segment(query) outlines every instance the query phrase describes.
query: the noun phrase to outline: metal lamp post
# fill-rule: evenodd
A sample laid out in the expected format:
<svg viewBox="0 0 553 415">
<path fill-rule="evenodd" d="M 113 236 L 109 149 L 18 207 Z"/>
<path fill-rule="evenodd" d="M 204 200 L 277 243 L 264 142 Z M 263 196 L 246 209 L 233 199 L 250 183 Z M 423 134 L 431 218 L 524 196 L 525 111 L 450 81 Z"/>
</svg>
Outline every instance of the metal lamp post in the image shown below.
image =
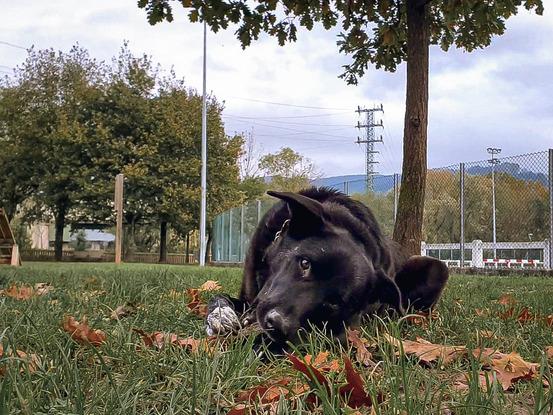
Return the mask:
<svg viewBox="0 0 553 415">
<path fill-rule="evenodd" d="M 205 266 L 206 248 L 206 203 L 207 185 L 206 181 L 207 167 L 207 124 L 206 79 L 206 38 L 207 26 L 204 20 L 203 47 L 203 89 L 202 112 L 202 126 L 201 149 L 201 157 L 202 161 L 201 172 L 201 201 L 200 224 L 200 256 L 199 261 L 201 267 Z"/>
<path fill-rule="evenodd" d="M 492 170 L 492 205 L 493 239 L 493 251 L 494 259 L 498 258 L 497 257 L 496 246 L 496 208 L 495 185 L 495 166 L 501 162 L 494 156 L 501 152 L 501 148 L 487 148 L 487 152 L 491 155 L 491 159 L 487 161 L 491 164 Z"/>
</svg>

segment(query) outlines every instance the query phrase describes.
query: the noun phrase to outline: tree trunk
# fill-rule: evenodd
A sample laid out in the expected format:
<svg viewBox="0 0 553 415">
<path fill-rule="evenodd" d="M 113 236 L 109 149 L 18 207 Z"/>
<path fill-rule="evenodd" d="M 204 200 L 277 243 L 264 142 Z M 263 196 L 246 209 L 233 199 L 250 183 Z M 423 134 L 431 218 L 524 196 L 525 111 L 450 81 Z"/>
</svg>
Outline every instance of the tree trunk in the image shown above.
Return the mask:
<svg viewBox="0 0 553 415">
<path fill-rule="evenodd" d="M 159 259 L 159 263 L 166 263 L 167 261 L 167 221 L 162 220 L 161 222 L 160 229 L 160 242 Z"/>
<path fill-rule="evenodd" d="M 407 0 L 407 67 L 406 108 L 404 126 L 403 160 L 401 186 L 396 220 L 393 239 L 404 247 L 408 255 L 420 255 L 427 167 L 427 137 L 428 103 L 429 40 L 428 18 L 428 2 L 420 0 Z"/>
<path fill-rule="evenodd" d="M 63 247 L 63 236 L 65 224 L 65 217 L 66 209 L 65 205 L 61 204 L 62 205 L 58 205 L 57 210 L 55 216 L 55 240 L 54 244 L 55 256 L 55 261 L 62 261 Z"/>
<path fill-rule="evenodd" d="M 189 263 L 190 244 L 190 233 L 189 231 L 186 235 L 185 256 L 186 255 L 185 259 L 185 263 Z"/>
</svg>

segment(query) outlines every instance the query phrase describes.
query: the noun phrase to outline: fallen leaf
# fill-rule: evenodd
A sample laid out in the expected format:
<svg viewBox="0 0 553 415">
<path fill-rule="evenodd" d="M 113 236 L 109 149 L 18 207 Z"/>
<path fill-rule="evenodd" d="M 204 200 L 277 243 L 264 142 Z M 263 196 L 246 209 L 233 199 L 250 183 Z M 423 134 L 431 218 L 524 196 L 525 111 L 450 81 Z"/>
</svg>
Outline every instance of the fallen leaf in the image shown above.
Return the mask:
<svg viewBox="0 0 553 415">
<path fill-rule="evenodd" d="M 304 359 L 307 364 L 312 364 L 316 368 L 324 372 L 337 372 L 341 369 L 337 359 L 328 361 L 329 353 L 330 352 L 324 351 L 318 354 L 315 358 L 311 363 L 312 357 L 311 355 L 306 355 Z"/>
<path fill-rule="evenodd" d="M 488 339 L 492 339 L 496 337 L 494 332 L 489 330 L 479 330 L 478 333 L 480 337 Z"/>
<path fill-rule="evenodd" d="M 253 403 L 258 401 L 262 403 L 267 403 L 277 401 L 279 400 L 281 396 L 287 396 L 290 390 L 287 386 L 288 386 L 292 379 L 290 378 L 283 378 L 269 385 L 261 385 L 242 391 L 237 395 L 236 400 L 239 402 L 246 402 Z"/>
<path fill-rule="evenodd" d="M 200 297 L 200 290 L 196 289 L 187 289 L 187 293 L 190 298 L 190 300 L 187 306 L 191 312 L 201 317 L 207 316 L 207 305 L 201 302 Z"/>
<path fill-rule="evenodd" d="M 40 296 L 45 295 L 49 293 L 54 290 L 53 286 L 47 283 L 36 283 L 34 286 L 34 291 L 35 295 Z"/>
<path fill-rule="evenodd" d="M 367 349 L 368 340 L 359 336 L 359 331 L 347 329 L 346 334 L 348 340 L 356 350 L 356 360 L 360 363 L 366 366 L 375 366 L 375 363 L 372 359 L 372 353 Z"/>
<path fill-rule="evenodd" d="M 217 291 L 221 289 L 222 289 L 222 287 L 217 281 L 209 280 L 205 282 L 197 289 L 202 292 L 205 291 Z"/>
<path fill-rule="evenodd" d="M 545 317 L 544 320 L 547 326 L 552 327 L 553 325 L 553 314 L 552 314 Z"/>
<path fill-rule="evenodd" d="M 414 314 L 410 314 L 405 316 L 405 320 L 410 323 L 424 328 L 428 328 L 429 321 L 438 319 L 439 315 L 438 310 L 433 310 L 425 312 L 421 311 Z"/>
<path fill-rule="evenodd" d="M 553 346 L 550 346 L 546 347 L 546 355 L 548 359 L 553 359 Z"/>
<path fill-rule="evenodd" d="M 475 312 L 477 316 L 485 316 L 489 314 L 489 309 L 483 309 L 475 308 Z"/>
<path fill-rule="evenodd" d="M 527 307 L 523 307 L 523 308 L 519 314 L 518 318 L 517 316 L 517 321 L 523 324 L 529 321 L 534 320 L 535 317 L 532 315 Z"/>
<path fill-rule="evenodd" d="M 92 330 L 88 325 L 86 317 L 85 316 L 80 324 L 75 318 L 71 316 L 67 316 L 64 318 L 63 327 L 64 331 L 68 332 L 75 341 L 82 344 L 87 344 L 89 343 L 95 346 L 98 346 L 102 344 L 106 341 L 106 335 L 103 331 L 99 330 Z"/>
<path fill-rule="evenodd" d="M 505 305 L 513 305 L 517 303 L 517 302 L 511 294 L 503 294 L 497 301 L 498 304 Z"/>
<path fill-rule="evenodd" d="M 345 356 L 343 357 L 347 383 L 344 386 L 340 387 L 339 392 L 342 397 L 346 399 L 347 405 L 353 408 L 358 408 L 362 406 L 370 407 L 372 404 L 372 398 L 364 391 L 364 382 L 360 375 L 355 370 L 349 358 Z"/>
<path fill-rule="evenodd" d="M 484 367 L 494 371 L 497 379 L 500 383 L 504 390 L 508 390 L 515 383 L 522 380 L 531 380 L 536 378 L 539 371 L 539 364 L 535 363 L 527 362 L 516 352 L 512 352 L 507 354 L 499 352 L 493 349 L 487 348 L 485 349 L 475 349 L 472 354 L 481 361 Z"/>
<path fill-rule="evenodd" d="M 121 305 L 111 312 L 110 319 L 114 320 L 118 320 L 131 314 L 134 312 L 134 308 L 127 305 Z"/>
<path fill-rule="evenodd" d="M 329 389 L 329 384 L 327 378 L 317 369 L 311 365 L 303 362 L 294 355 L 289 353 L 285 353 L 295 369 L 301 372 L 313 383 L 315 383 L 325 387 L 325 388 Z"/>
<path fill-rule="evenodd" d="M 7 297 L 13 298 L 17 300 L 28 300 L 34 296 L 34 290 L 32 287 L 23 285 L 19 287 L 13 283 L 8 289 L 0 291 L 1 294 Z"/>
<path fill-rule="evenodd" d="M 24 361 L 30 373 L 34 373 L 37 369 L 40 363 L 39 356 L 33 353 L 28 354 L 20 350 L 15 350 L 15 355 L 18 357 L 16 358 Z M 0 358 L 3 359 L 8 360 L 9 358 L 14 359 L 13 355 L 13 351 L 11 349 L 5 356 L 3 347 L 0 343 Z M 4 375 L 6 368 L 4 363 L 0 365 L 0 376 Z M 20 372 L 21 373 L 25 372 L 25 367 L 21 367 Z"/>
<path fill-rule="evenodd" d="M 400 340 L 385 333 L 384 336 L 387 341 L 393 346 L 401 350 L 408 355 L 413 355 L 418 357 L 420 362 L 424 364 L 429 364 L 439 361 L 445 365 L 450 363 L 462 356 L 466 355 L 466 346 L 453 346 L 433 344 L 421 338 L 417 338 L 417 341 L 405 340 Z"/>
<path fill-rule="evenodd" d="M 147 347 L 154 347 L 161 349 L 168 344 L 171 345 L 181 347 L 189 350 L 194 353 L 198 352 L 202 347 L 205 351 L 209 349 L 206 339 L 182 338 L 173 333 L 166 333 L 158 331 L 151 333 L 147 333 L 140 329 L 133 328 L 132 330 L 141 336 L 144 343 Z"/>
</svg>

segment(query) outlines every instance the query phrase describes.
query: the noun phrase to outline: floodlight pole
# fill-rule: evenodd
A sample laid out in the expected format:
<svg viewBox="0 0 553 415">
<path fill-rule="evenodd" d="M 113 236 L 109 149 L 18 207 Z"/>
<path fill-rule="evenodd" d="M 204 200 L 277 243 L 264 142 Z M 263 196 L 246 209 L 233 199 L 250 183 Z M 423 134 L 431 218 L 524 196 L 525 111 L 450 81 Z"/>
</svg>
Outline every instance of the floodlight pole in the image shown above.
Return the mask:
<svg viewBox="0 0 553 415">
<path fill-rule="evenodd" d="M 200 224 L 200 256 L 199 261 L 201 267 L 205 266 L 206 248 L 206 203 L 207 185 L 206 181 L 207 167 L 207 119 L 206 74 L 206 38 L 207 26 L 204 19 L 203 48 L 203 88 L 202 111 L 202 126 L 201 149 L 201 156 L 202 160 L 201 171 L 201 201 Z"/>
<path fill-rule="evenodd" d="M 501 162 L 494 156 L 502 151 L 500 148 L 487 148 L 487 152 L 491 155 L 491 159 L 487 161 L 491 164 L 492 170 L 492 210 L 493 232 L 493 249 L 494 259 L 498 258 L 497 257 L 496 246 L 496 208 L 495 185 L 495 166 Z"/>
</svg>

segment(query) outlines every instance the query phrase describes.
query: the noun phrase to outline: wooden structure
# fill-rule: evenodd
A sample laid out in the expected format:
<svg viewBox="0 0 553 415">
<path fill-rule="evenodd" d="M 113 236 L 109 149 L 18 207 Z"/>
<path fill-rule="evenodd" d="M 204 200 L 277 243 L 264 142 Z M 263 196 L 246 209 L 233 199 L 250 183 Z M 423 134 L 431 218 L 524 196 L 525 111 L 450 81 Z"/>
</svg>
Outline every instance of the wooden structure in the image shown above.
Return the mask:
<svg viewBox="0 0 553 415">
<path fill-rule="evenodd" d="M 16 244 L 13 233 L 9 224 L 5 211 L 0 207 L 0 264 L 10 264 L 13 266 L 17 266 L 21 265 L 21 262 L 18 245 Z"/>
</svg>

